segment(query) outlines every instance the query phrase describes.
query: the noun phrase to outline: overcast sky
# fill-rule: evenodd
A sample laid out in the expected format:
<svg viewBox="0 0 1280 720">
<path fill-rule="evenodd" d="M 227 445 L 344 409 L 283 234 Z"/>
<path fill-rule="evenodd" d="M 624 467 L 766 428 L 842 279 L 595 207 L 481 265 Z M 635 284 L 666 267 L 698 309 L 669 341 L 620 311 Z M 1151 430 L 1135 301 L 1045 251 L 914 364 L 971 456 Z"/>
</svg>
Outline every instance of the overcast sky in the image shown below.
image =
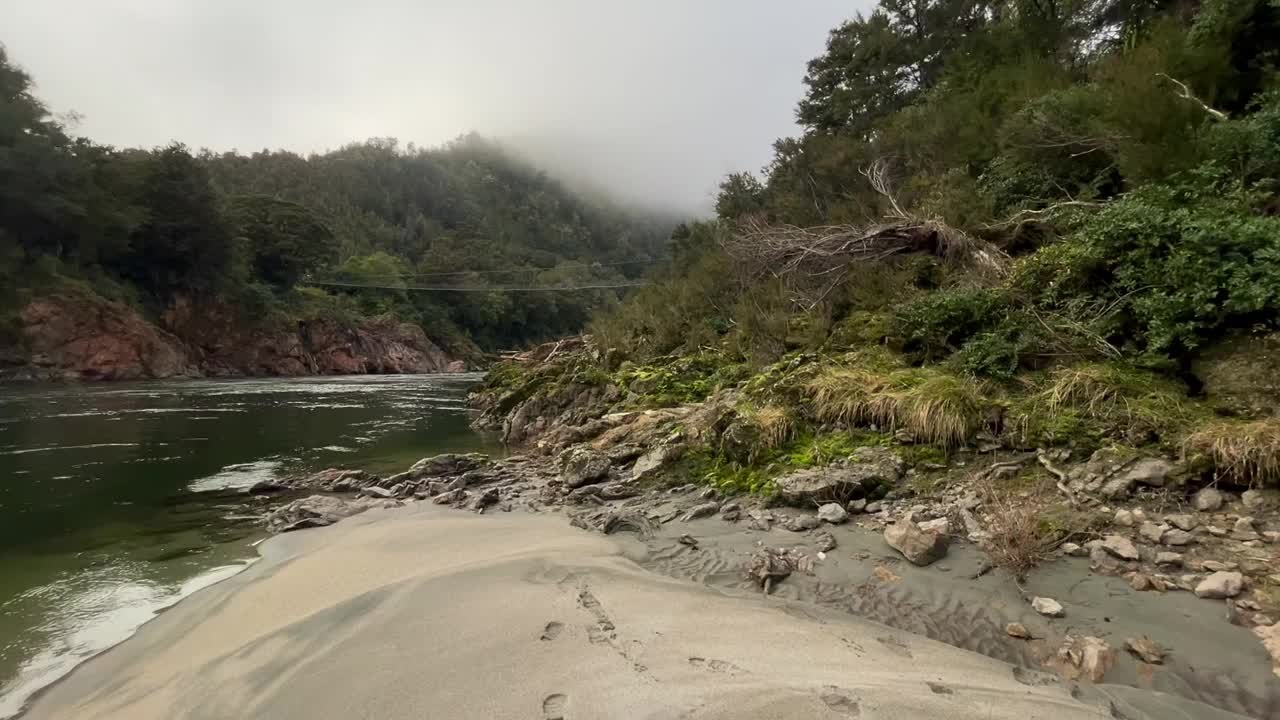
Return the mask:
<svg viewBox="0 0 1280 720">
<path fill-rule="evenodd" d="M 3 0 L 0 4 L 0 42 L 36 79 L 39 93 L 56 113 L 75 110 L 84 116 L 78 131 L 101 142 L 124 146 L 152 146 L 179 139 L 191 146 L 250 152 L 268 147 L 317 152 L 371 137 L 391 136 L 423 145 L 437 145 L 470 130 L 555 148 L 566 165 L 633 198 L 685 210 L 708 208 L 718 179 L 734 169 L 758 169 L 769 160 L 772 140 L 795 133 L 794 108 L 802 93 L 805 61 L 822 52 L 828 30 L 871 3 L 866 0 L 217 0 Z"/>
</svg>

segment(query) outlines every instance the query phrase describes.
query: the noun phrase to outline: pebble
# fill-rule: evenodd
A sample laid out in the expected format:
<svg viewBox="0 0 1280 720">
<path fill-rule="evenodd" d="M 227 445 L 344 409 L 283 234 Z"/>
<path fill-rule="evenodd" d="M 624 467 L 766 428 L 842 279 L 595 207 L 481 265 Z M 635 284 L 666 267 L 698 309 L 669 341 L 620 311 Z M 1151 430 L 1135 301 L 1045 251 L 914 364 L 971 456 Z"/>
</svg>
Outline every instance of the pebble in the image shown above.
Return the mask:
<svg viewBox="0 0 1280 720">
<path fill-rule="evenodd" d="M 1059 602 L 1050 598 L 1040 597 L 1036 597 L 1031 601 L 1031 608 L 1043 616 L 1058 618 L 1065 616 L 1065 610 Z"/>
<path fill-rule="evenodd" d="M 1159 544 L 1164 533 L 1169 530 L 1168 526 L 1160 525 L 1150 522 L 1144 522 L 1139 528 L 1138 533 L 1141 537 L 1154 544 Z"/>
<path fill-rule="evenodd" d="M 1128 638 L 1126 641 L 1126 649 L 1143 661 L 1150 664 L 1162 664 L 1164 658 L 1167 653 L 1165 649 L 1157 643 L 1145 637 L 1143 638 Z"/>
<path fill-rule="evenodd" d="M 1195 538 L 1193 534 L 1187 531 L 1179 529 L 1171 529 L 1164 533 L 1161 539 L 1163 544 L 1173 546 L 1183 546 L 1193 543 Z"/>
<path fill-rule="evenodd" d="M 1006 634 L 1013 638 L 1023 639 L 1032 639 L 1032 635 L 1025 626 L 1019 623 L 1008 623 L 1005 627 Z"/>
<path fill-rule="evenodd" d="M 1199 520 L 1194 515 L 1188 514 L 1177 514 L 1168 516 L 1164 519 L 1173 526 L 1184 531 L 1193 531 L 1199 524 Z"/>
</svg>

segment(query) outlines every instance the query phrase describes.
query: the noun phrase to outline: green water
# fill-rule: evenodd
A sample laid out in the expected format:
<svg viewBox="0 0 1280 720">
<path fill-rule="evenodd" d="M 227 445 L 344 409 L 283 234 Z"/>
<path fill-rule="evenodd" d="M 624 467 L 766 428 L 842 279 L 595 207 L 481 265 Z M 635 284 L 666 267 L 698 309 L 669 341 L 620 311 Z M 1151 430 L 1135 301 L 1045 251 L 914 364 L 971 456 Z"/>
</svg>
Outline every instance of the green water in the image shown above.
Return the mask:
<svg viewBox="0 0 1280 720">
<path fill-rule="evenodd" d="M 81 386 L 0 386 L 0 719 L 17 713 L 32 693 L 65 674 L 77 663 L 125 638 L 155 613 L 191 591 L 234 573 L 254 558 L 263 501 L 247 497 L 242 490 L 260 479 L 335 466 L 395 472 L 424 456 L 447 451 L 496 451 L 492 441 L 469 430 L 464 409 L 465 391 L 478 377 L 465 376 L 387 376 L 284 380 L 189 381 Z"/>
</svg>

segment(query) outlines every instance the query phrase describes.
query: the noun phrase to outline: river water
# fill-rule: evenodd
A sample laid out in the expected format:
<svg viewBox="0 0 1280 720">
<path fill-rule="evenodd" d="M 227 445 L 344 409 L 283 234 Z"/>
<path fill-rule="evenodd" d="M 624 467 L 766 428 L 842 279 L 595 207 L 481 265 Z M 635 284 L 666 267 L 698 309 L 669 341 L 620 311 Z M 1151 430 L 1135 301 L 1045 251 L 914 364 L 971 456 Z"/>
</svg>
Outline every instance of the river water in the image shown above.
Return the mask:
<svg viewBox="0 0 1280 720">
<path fill-rule="evenodd" d="M 158 382 L 80 386 L 0 386 L 0 719 L 17 714 L 33 692 L 69 672 L 79 662 L 126 638 L 141 624 L 188 593 L 235 573 L 256 557 L 255 544 L 261 540 L 261 501 L 245 496 L 243 489 L 262 479 L 336 466 L 383 472 L 400 471 L 419 458 L 442 451 L 496 451 L 493 441 L 469 430 L 464 406 L 466 389 L 479 379 L 474 375 L 443 376 L 369 376 L 334 378 Z"/>
</svg>

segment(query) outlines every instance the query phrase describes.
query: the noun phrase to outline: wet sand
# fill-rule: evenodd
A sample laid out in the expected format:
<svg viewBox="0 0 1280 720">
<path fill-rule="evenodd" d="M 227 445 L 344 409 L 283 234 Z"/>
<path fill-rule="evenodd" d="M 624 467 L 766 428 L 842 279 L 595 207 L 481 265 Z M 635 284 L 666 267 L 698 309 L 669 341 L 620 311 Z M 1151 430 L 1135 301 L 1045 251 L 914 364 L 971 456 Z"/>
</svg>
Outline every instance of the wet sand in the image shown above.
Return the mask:
<svg viewBox="0 0 1280 720">
<path fill-rule="evenodd" d="M 884 543 L 880 534 L 851 524 L 821 527 L 839 542 L 816 567 L 814 575 L 795 574 L 774 588 L 774 596 L 849 613 L 1026 668 L 1043 669 L 1068 632 L 1099 637 L 1118 651 L 1116 666 L 1107 674 L 1108 683 L 1160 691 L 1257 719 L 1280 718 L 1280 681 L 1263 646 L 1248 629 L 1228 623 L 1224 603 L 1200 599 L 1188 592 L 1135 592 L 1123 578 L 1091 574 L 1087 559 L 1063 558 L 1033 571 L 1022 588 L 998 569 L 973 579 L 986 557 L 970 543 L 954 543 L 947 557 L 925 569 L 911 565 Z M 713 518 L 684 523 L 668 523 L 647 540 L 623 539 L 628 554 L 642 566 L 663 574 L 707 584 L 733 594 L 752 596 L 760 592 L 740 571 L 760 541 L 774 547 L 798 547 L 814 553 L 815 532 L 795 533 L 776 527 L 768 532 L 754 531 Z M 1143 664 L 1123 650 L 1126 638 L 1146 636 L 1170 650 L 1161 666 Z M 1066 618 L 1044 619 L 1029 607 L 1029 597 L 1053 597 L 1066 607 Z M 1028 641 L 1008 637 L 1004 627 L 1012 621 L 1025 625 L 1037 639 Z M 678 543 L 679 535 L 688 533 L 699 540 L 697 549 Z"/>
<path fill-rule="evenodd" d="M 636 564 L 661 565 L 667 538 L 618 540 L 571 528 L 562 516 L 513 513 L 477 516 L 420 504 L 396 510 L 370 512 L 332 527 L 278 537 L 263 545 L 263 560 L 236 577 L 196 594 L 148 624 L 135 637 L 83 666 L 39 698 L 27 716 L 32 719 L 309 718 L 823 718 L 1228 718 L 1234 716 L 1175 696 L 1115 686 L 1070 687 L 1050 677 L 799 598 L 837 566 L 819 568 L 817 577 L 784 582 L 775 597 L 736 591 L 719 565 L 704 574 L 709 586 L 663 576 Z M 707 536 L 715 521 L 693 525 Z M 697 550 L 714 558 L 733 550 Z M 725 534 L 750 545 L 749 534 Z"/>
</svg>

